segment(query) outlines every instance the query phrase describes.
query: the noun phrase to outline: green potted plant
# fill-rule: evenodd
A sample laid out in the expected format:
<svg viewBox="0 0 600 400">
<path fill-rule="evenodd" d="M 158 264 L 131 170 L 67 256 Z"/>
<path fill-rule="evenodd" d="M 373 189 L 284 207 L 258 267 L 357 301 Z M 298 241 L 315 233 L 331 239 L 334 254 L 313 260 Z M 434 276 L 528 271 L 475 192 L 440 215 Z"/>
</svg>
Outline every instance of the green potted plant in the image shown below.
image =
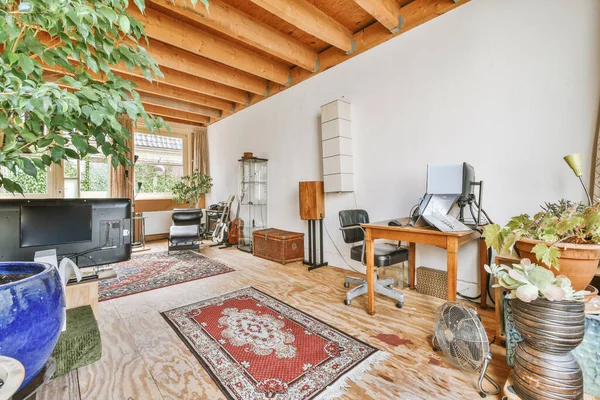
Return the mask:
<svg viewBox="0 0 600 400">
<path fill-rule="evenodd" d="M 200 173 L 198 170 L 194 170 L 191 174 L 182 177 L 180 182 L 176 183 L 172 188 L 173 199 L 179 203 L 188 203 L 190 208 L 196 207 L 202 195 L 207 194 L 213 185 L 211 177 L 205 174 Z"/>
<path fill-rule="evenodd" d="M 495 249 L 499 254 L 512 253 L 516 246 L 520 257 L 526 258 L 547 268 L 553 268 L 570 279 L 575 290 L 582 290 L 587 288 L 597 270 L 600 254 L 600 202 L 589 206 L 564 200 L 557 203 L 546 203 L 540 212 L 531 217 L 526 214 L 519 215 L 512 218 L 504 228 L 496 224 L 491 224 L 485 227 L 483 234 L 487 245 Z"/>
<path fill-rule="evenodd" d="M 485 266 L 487 272 L 496 277 L 499 283 L 493 286 L 509 290 L 508 294 L 516 328 L 525 340 L 519 343 L 514 354 L 514 389 L 522 399 L 547 399 L 551 398 L 572 399 L 583 399 L 583 376 L 579 365 L 571 353 L 583 340 L 585 328 L 585 310 L 584 297 L 588 292 L 575 290 L 567 277 L 563 275 L 555 276 L 551 270 L 533 263 L 527 257 L 519 264 L 495 266 Z"/>
</svg>

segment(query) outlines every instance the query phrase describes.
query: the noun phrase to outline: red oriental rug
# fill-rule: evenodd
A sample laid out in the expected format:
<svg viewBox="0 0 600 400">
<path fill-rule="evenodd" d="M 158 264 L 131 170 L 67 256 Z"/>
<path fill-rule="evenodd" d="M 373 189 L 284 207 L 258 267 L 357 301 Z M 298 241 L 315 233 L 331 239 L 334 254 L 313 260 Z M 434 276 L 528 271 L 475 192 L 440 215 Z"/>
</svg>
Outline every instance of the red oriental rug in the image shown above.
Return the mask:
<svg viewBox="0 0 600 400">
<path fill-rule="evenodd" d="M 232 268 L 193 251 L 179 251 L 170 253 L 164 252 L 146 253 L 142 255 L 135 255 L 128 261 L 111 265 L 117 276 L 116 278 L 99 281 L 99 301 L 104 301 L 181 283 L 213 276 L 235 271 Z"/>
<path fill-rule="evenodd" d="M 375 363 L 384 359 L 387 354 L 319 320 L 252 287 L 239 290 L 162 313 L 164 317 L 210 374 L 228 399 L 244 400 L 267 399 L 285 400 L 326 399 L 338 396 L 348 387 L 348 379 L 355 380 Z"/>
</svg>

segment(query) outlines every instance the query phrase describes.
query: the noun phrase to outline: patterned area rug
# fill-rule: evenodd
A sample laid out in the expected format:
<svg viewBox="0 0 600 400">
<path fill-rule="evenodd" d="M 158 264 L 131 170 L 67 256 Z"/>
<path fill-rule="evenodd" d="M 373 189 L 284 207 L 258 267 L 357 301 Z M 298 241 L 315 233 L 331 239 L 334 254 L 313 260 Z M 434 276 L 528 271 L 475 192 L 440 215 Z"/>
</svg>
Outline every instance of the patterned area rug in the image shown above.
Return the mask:
<svg viewBox="0 0 600 400">
<path fill-rule="evenodd" d="M 330 326 L 323 322 L 252 287 L 243 289 L 161 313 L 207 370 L 226 396 L 230 399 L 253 400 L 257 399 L 296 400 L 332 398 L 341 395 L 348 386 L 348 379 L 355 380 L 375 363 L 384 359 L 388 354 Z"/>
<path fill-rule="evenodd" d="M 176 251 L 169 255 L 166 251 L 133 256 L 128 262 L 112 264 L 111 267 L 115 270 L 117 277 L 113 279 L 99 281 L 99 301 L 103 301 L 190 281 L 234 271 L 232 268 L 193 251 Z"/>
</svg>

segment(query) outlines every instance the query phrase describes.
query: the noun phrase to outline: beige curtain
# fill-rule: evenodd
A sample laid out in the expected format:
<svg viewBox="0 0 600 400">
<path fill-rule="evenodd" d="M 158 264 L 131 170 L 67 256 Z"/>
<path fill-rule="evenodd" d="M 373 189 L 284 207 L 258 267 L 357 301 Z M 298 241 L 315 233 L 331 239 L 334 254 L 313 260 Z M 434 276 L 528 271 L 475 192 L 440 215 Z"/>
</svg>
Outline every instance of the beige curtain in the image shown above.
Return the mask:
<svg viewBox="0 0 600 400">
<path fill-rule="evenodd" d="M 201 173 L 208 175 L 210 175 L 209 166 L 208 149 L 207 127 L 195 127 L 192 133 L 192 144 L 193 148 L 192 157 L 193 162 L 192 164 L 193 170 L 197 170 Z"/>
<path fill-rule="evenodd" d="M 120 165 L 115 169 L 110 166 L 110 196 L 113 198 L 133 198 L 133 188 L 132 184 L 133 180 L 133 167 L 124 167 Z M 133 135 L 133 122 L 127 115 L 118 117 L 118 121 L 130 132 L 131 136 L 125 143 L 130 150 L 128 157 L 133 161 L 134 148 Z"/>
</svg>

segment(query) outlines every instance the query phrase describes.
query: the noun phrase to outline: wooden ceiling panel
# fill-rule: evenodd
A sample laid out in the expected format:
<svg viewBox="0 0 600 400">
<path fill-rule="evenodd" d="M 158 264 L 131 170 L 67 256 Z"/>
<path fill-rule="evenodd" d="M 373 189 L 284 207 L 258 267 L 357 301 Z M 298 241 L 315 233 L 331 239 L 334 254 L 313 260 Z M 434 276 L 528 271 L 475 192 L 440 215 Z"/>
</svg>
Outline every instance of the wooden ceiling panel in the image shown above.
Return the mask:
<svg viewBox="0 0 600 400">
<path fill-rule="evenodd" d="M 307 45 L 319 52 L 329 47 L 329 44 L 299 29 L 293 25 L 255 5 L 251 2 L 247 0 L 224 0 L 222 1 L 253 17 L 260 21 L 269 25 L 274 28 Z"/>
<path fill-rule="evenodd" d="M 160 12 L 171 17 L 179 19 L 184 23 L 193 26 L 206 32 L 212 35 L 229 41 L 235 45 L 255 52 L 276 62 L 282 63 L 291 68 L 295 66 L 294 64 L 282 58 L 276 56 L 244 42 L 210 27 L 199 23 L 192 18 L 187 17 L 183 14 L 174 11 L 174 7 L 169 6 L 175 3 L 171 0 L 158 1 L 156 0 L 146 1 L 147 7 Z M 187 0 L 187 7 L 192 7 Z M 199 4 L 195 7 L 203 7 L 203 5 Z"/>
</svg>

